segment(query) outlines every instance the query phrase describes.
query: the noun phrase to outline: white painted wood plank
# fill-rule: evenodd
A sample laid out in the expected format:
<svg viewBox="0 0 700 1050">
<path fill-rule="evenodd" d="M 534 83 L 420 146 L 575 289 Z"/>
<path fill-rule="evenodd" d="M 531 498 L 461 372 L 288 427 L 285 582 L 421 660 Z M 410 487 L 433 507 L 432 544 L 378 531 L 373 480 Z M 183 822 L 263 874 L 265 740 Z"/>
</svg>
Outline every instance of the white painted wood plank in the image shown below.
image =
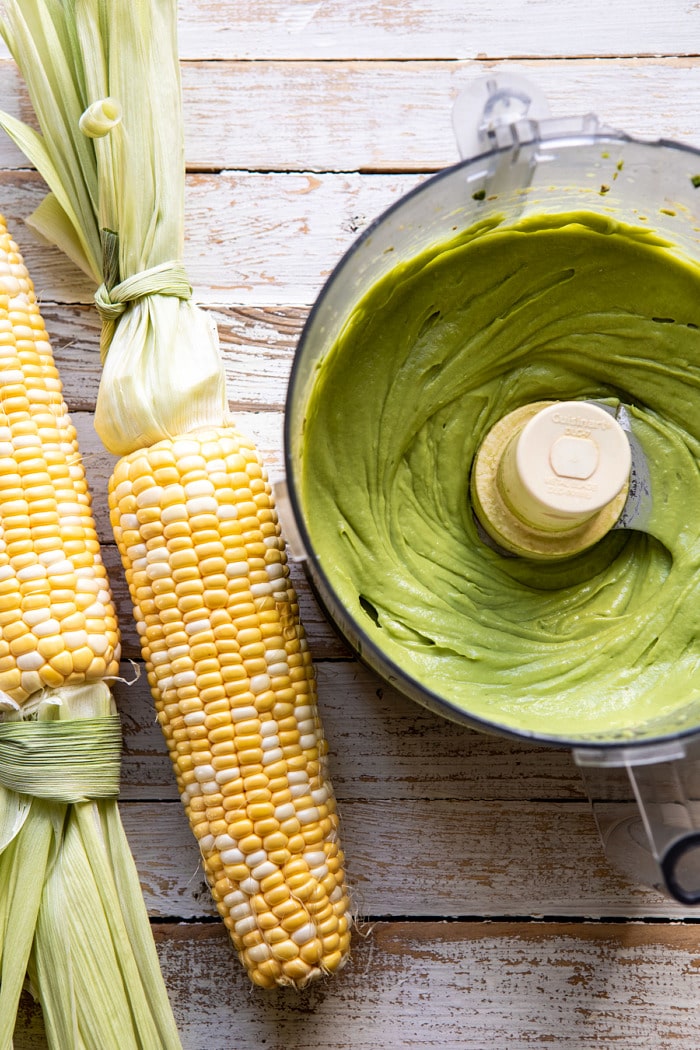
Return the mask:
<svg viewBox="0 0 700 1050">
<path fill-rule="evenodd" d="M 575 116 L 594 111 L 602 122 L 640 137 L 676 139 L 700 146 L 700 115 L 696 101 L 700 90 L 700 61 L 696 59 L 611 61 L 320 63 L 209 64 L 184 67 L 188 165 L 192 167 L 274 170 L 407 171 L 436 170 L 459 160 L 452 124 L 452 108 L 457 95 L 486 74 L 516 73 L 532 80 L 544 93 L 554 116 Z"/>
<path fill-rule="evenodd" d="M 632 13 L 627 5 L 594 0 L 584 6 L 565 0 L 502 0 L 497 10 L 476 0 L 311 0 L 188 0 L 179 4 L 179 47 L 182 58 L 249 59 L 455 59 L 523 56 L 538 57 L 628 55 L 684 55 L 698 53 L 698 14 L 693 0 L 670 0 L 662 6 L 650 0 L 638 0 Z M 4 43 L 0 42 L 0 55 L 8 54 Z"/>
<path fill-rule="evenodd" d="M 305 308 L 207 308 L 218 328 L 221 351 L 227 375 L 229 404 L 232 411 L 282 411 L 286 402 L 287 384 L 298 339 L 308 312 Z M 100 322 L 95 306 L 44 303 L 42 312 L 52 343 L 56 364 L 60 371 L 66 398 L 72 412 L 94 412 L 101 373 L 99 351 Z"/>
<path fill-rule="evenodd" d="M 457 94 L 486 73 L 517 72 L 531 79 L 544 91 L 554 115 L 598 114 L 601 121 L 637 136 L 675 139 L 700 146 L 700 114 L 696 102 L 700 88 L 700 61 L 696 59 L 638 60 L 480 62 L 206 62 L 184 64 L 183 72 L 186 157 L 189 169 L 214 169 L 304 171 L 418 171 L 435 170 L 459 160 L 451 119 L 452 107 Z M 0 62 L 0 104 L 14 114 L 28 119 L 28 103 L 12 62 Z M 26 167 L 26 161 L 5 135 L 0 135 L 0 167 Z"/>
<path fill-rule="evenodd" d="M 340 801 L 341 831 L 354 913 L 360 925 L 376 918 L 477 916 L 496 919 L 505 916 L 680 919 L 684 917 L 697 918 L 697 908 L 677 904 L 656 890 L 635 884 L 609 866 L 602 851 L 591 812 L 585 803 L 482 802 L 415 799 L 408 801 Z M 217 915 L 202 872 L 197 844 L 179 803 L 121 803 L 122 818 L 138 869 L 149 913 L 155 918 L 179 917 L 186 920 L 211 918 Z"/>
<path fill-rule="evenodd" d="M 221 175 L 191 175 L 187 183 L 185 264 L 200 302 L 227 306 L 306 305 L 312 303 L 327 275 L 364 227 L 423 178 L 417 175 L 301 174 L 229 173 Z M 88 279 L 56 250 L 39 242 L 23 222 L 40 202 L 44 192 L 42 183 L 33 172 L 0 172 L 0 210 L 6 217 L 42 298 L 59 302 L 89 303 L 94 290 Z"/>
<path fill-rule="evenodd" d="M 375 1050 L 379 1047 L 454 1050 L 510 1050 L 548 1045 L 567 1050 L 590 1050 L 601 1045 L 646 1050 L 694 1050 L 700 1045 L 700 1021 L 697 1008 L 698 950 L 696 927 L 665 924 L 580 924 L 457 922 L 378 923 L 357 940 L 347 967 L 329 981 L 301 992 L 250 990 L 221 925 L 160 925 L 155 931 L 162 965 L 185 1050 L 328 1050 Z M 36 1009 L 25 999 L 14 1050 L 44 1050 Z"/>
<path fill-rule="evenodd" d="M 387 800 L 506 800 L 555 799 L 581 800 L 585 797 L 581 779 L 568 752 L 475 732 L 447 721 L 400 695 L 356 660 L 329 661 L 316 659 L 319 705 L 329 746 L 332 779 L 338 799 L 368 802 Z M 128 800 L 175 800 L 177 796 L 171 769 L 145 678 L 143 674 L 132 686 L 116 682 L 114 692 L 123 727 L 122 797 Z M 126 663 L 122 664 L 122 678 L 132 681 L 139 670 Z"/>
<path fill-rule="evenodd" d="M 497 10 L 476 0 L 358 0 L 244 0 L 233 7 L 219 0 L 190 0 L 180 6 L 181 50 L 186 57 L 307 58 L 456 58 L 513 56 L 684 54 L 697 50 L 698 34 L 697 8 L 690 0 L 674 0 L 659 6 L 650 0 L 639 0 L 632 11 L 624 4 L 611 4 L 596 0 L 582 6 L 567 0 L 502 0 Z"/>
</svg>

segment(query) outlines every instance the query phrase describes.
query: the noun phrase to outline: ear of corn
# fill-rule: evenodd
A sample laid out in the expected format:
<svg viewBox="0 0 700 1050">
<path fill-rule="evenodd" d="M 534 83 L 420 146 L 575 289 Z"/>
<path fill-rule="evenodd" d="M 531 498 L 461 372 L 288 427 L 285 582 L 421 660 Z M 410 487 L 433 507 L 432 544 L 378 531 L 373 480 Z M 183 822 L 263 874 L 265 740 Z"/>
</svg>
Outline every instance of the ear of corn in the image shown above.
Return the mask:
<svg viewBox="0 0 700 1050">
<path fill-rule="evenodd" d="M 119 644 L 116 618 L 92 516 L 90 500 L 75 433 L 63 399 L 60 381 L 29 276 L 3 222 L 0 238 L 0 510 L 2 525 L 0 556 L 0 686 L 5 697 L 20 704 L 42 687 L 59 687 L 85 681 L 96 681 L 118 672 Z"/>
<path fill-rule="evenodd" d="M 117 810 L 121 731 L 107 682 L 119 672 L 120 643 L 114 607 L 100 552 L 81 458 L 31 281 L 16 246 L 0 216 L 0 1049 L 11 1048 L 19 998 L 27 973 L 44 1012 L 48 1042 L 52 1050 L 177 1050 L 180 1045 L 162 978 L 137 875 Z"/>
<path fill-rule="evenodd" d="M 25 77 L 41 129 L 41 138 L 4 113 L 0 122 L 42 173 L 54 195 L 32 215 L 32 223 L 100 282 L 95 299 L 103 319 L 103 369 L 95 425 L 109 451 L 122 455 L 109 488 L 112 520 L 128 581 L 150 683 L 184 803 L 199 844 L 213 896 L 254 984 L 302 984 L 341 967 L 347 958 L 349 910 L 335 801 L 328 778 L 325 741 L 318 714 L 314 678 L 269 488 L 256 452 L 228 422 L 223 368 L 215 330 L 195 303 L 181 263 L 184 217 L 184 168 L 175 0 L 119 4 L 93 0 L 56 4 L 47 0 L 6 0 L 1 30 Z M 75 142 L 78 126 L 88 138 Z"/>
<path fill-rule="evenodd" d="M 335 801 L 328 778 L 325 739 L 318 714 L 314 676 L 269 487 L 256 449 L 232 427 L 198 432 L 133 453 L 119 461 L 109 486 L 112 522 L 126 572 L 150 682 L 185 808 L 200 847 L 213 896 L 253 982 L 266 987 L 279 982 L 302 985 L 320 973 L 334 971 L 345 957 L 349 940 L 347 904 Z"/>
</svg>

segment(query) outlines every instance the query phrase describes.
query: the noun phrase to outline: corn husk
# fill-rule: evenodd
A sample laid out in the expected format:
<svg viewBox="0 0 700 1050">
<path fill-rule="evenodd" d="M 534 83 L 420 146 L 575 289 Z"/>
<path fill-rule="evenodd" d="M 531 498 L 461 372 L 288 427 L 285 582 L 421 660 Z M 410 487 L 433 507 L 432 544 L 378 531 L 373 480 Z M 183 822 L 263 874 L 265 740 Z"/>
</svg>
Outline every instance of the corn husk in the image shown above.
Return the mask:
<svg viewBox="0 0 700 1050">
<path fill-rule="evenodd" d="M 227 420 L 225 376 L 215 326 L 191 298 L 191 289 L 182 268 L 184 209 L 184 150 L 182 122 L 174 117 L 181 109 L 175 0 L 6 0 L 0 30 L 24 76 L 40 128 L 39 133 L 7 114 L 0 114 L 0 124 L 44 177 L 51 191 L 29 219 L 30 225 L 74 261 L 99 286 L 96 301 L 104 322 L 102 342 L 103 370 L 94 424 L 106 448 L 119 455 L 204 425 L 224 425 Z"/>
<path fill-rule="evenodd" d="M 138 878 L 117 808 L 121 736 L 120 726 L 108 685 L 101 683 L 50 691 L 14 711 L 6 711 L 0 724 L 0 1049 L 11 1050 L 19 998 L 29 975 L 29 988 L 42 1005 L 48 1043 L 53 1050 L 177 1050 L 180 1044 L 162 977 Z"/>
</svg>

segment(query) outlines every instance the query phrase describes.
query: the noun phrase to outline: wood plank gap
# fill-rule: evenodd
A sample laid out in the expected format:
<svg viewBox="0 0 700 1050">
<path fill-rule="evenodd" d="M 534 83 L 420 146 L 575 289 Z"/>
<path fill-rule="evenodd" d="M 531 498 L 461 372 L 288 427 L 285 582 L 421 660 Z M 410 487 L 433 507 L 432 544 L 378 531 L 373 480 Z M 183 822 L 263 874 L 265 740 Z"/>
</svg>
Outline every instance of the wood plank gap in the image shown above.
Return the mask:
<svg viewBox="0 0 700 1050">
<path fill-rule="evenodd" d="M 244 65 L 253 67 L 274 65 L 303 66 L 328 66 L 352 63 L 366 65 L 406 64 L 439 63 L 445 66 L 463 64 L 467 61 L 479 65 L 489 66 L 495 62 L 512 62 L 523 61 L 540 63 L 590 61 L 617 61 L 693 59 L 700 57 L 700 51 L 643 51 L 623 54 L 615 53 L 578 52 L 574 54 L 539 54 L 532 52 L 505 52 L 460 56 L 447 56 L 438 53 L 415 56 L 368 56 L 358 59 L 343 55 L 303 57 L 285 55 L 258 57 L 247 56 L 200 58 L 194 57 L 180 58 L 182 68 L 188 67 Z"/>
<path fill-rule="evenodd" d="M 700 925 L 700 918 L 685 917 L 681 919 L 671 916 L 633 917 L 623 914 L 591 917 L 583 915 L 569 914 L 556 915 L 540 914 L 535 915 L 511 913 L 481 915 L 468 913 L 441 916 L 437 920 L 435 915 L 414 913 L 416 914 L 364 915 L 355 918 L 355 930 L 361 934 L 377 924 L 386 922 L 407 924 L 432 923 L 438 921 L 446 926 L 464 923 L 486 925 L 499 923 L 556 926 L 564 924 L 572 926 L 611 925 L 685 926 Z M 177 919 L 178 922 L 188 922 L 192 924 L 205 921 L 216 923 L 218 916 L 208 916 L 200 918 Z M 151 917 L 151 925 L 168 921 L 160 917 Z"/>
</svg>

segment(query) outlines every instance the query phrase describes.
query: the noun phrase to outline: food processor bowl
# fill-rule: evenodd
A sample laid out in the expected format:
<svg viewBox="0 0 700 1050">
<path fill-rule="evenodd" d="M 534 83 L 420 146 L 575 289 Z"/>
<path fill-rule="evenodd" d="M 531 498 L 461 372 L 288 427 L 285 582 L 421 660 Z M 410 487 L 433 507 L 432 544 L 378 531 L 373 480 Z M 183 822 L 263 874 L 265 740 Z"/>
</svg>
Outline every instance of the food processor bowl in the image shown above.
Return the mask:
<svg viewBox="0 0 700 1050">
<path fill-rule="evenodd" d="M 553 119 L 537 87 L 516 76 L 499 75 L 477 80 L 456 102 L 453 115 L 462 161 L 428 178 L 369 225 L 336 266 L 317 299 L 301 335 L 290 378 L 285 415 L 285 481 L 278 491 L 278 502 L 292 557 L 303 562 L 313 588 L 329 617 L 362 660 L 405 695 L 442 716 L 478 730 L 570 749 L 582 771 L 608 857 L 638 879 L 659 887 L 686 905 L 700 902 L 700 774 L 700 688 L 673 714 L 597 734 L 550 733 L 473 712 L 411 675 L 396 657 L 387 655 L 366 622 L 349 611 L 318 551 L 301 480 L 307 415 L 320 368 L 348 324 L 358 304 L 382 278 L 431 247 L 452 241 L 456 234 L 489 220 L 506 226 L 536 216 L 586 211 L 612 222 L 650 229 L 683 259 L 700 260 L 700 152 L 683 144 L 662 140 L 646 142 L 601 124 L 594 114 Z"/>
</svg>

